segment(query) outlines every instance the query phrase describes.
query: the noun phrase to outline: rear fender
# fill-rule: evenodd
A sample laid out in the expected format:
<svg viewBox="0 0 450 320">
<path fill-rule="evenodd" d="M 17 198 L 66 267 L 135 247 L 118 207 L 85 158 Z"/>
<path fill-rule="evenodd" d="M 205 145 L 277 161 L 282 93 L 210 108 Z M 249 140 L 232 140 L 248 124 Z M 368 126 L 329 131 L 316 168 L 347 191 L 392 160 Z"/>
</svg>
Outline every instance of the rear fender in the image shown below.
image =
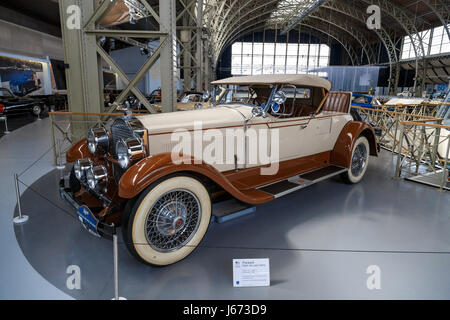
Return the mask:
<svg viewBox="0 0 450 320">
<path fill-rule="evenodd" d="M 363 136 L 367 138 L 370 148 L 370 155 L 374 156 L 378 156 L 378 151 L 375 133 L 372 127 L 368 124 L 364 122 L 351 121 L 343 128 L 334 148 L 331 155 L 331 163 L 335 165 L 344 167 L 349 168 L 351 164 L 352 150 L 353 152 L 354 145 L 359 137 Z"/>
</svg>

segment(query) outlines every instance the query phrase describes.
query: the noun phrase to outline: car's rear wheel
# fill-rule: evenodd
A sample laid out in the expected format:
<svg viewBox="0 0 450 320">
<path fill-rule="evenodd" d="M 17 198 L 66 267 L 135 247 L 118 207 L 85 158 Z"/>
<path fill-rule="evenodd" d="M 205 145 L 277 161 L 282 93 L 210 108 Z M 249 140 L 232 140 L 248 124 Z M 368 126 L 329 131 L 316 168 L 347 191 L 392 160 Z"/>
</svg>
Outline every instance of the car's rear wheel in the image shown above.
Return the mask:
<svg viewBox="0 0 450 320">
<path fill-rule="evenodd" d="M 130 215 L 122 227 L 123 236 L 129 250 L 140 260 L 150 265 L 165 266 L 178 262 L 188 256 L 200 243 L 207 231 L 211 217 L 211 201 L 209 193 L 203 184 L 190 176 L 174 176 L 149 187 L 137 200 Z"/>
<path fill-rule="evenodd" d="M 362 136 L 357 139 L 357 140 L 353 148 L 350 168 L 345 172 L 341 175 L 342 179 L 347 183 L 351 184 L 355 184 L 360 182 L 366 173 L 369 162 L 370 148 L 369 143 L 366 137 Z"/>
</svg>

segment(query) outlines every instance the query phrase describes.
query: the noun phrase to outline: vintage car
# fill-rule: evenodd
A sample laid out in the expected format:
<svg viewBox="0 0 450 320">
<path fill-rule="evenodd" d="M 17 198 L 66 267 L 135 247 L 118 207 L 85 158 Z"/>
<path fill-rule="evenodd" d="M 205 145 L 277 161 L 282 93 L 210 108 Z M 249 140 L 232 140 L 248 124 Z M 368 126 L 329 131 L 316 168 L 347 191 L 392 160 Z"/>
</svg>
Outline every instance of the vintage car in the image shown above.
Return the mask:
<svg viewBox="0 0 450 320">
<path fill-rule="evenodd" d="M 93 235 L 104 236 L 110 234 L 116 226 L 121 226 L 124 241 L 132 254 L 141 261 L 150 265 L 163 266 L 175 263 L 188 256 L 200 243 L 210 225 L 213 203 L 223 196 L 251 205 L 263 204 L 331 177 L 341 175 L 344 181 L 351 184 L 360 182 L 367 170 L 370 155 L 378 156 L 374 130 L 367 123 L 354 121 L 350 113 L 351 92 L 330 92 L 332 86 L 329 81 L 312 75 L 259 75 L 261 76 L 236 77 L 213 82 L 212 101 L 218 101 L 215 97 L 219 87 L 225 87 L 236 94 L 236 100 L 229 94 L 225 102 L 215 103 L 213 107 L 189 111 L 131 117 L 129 112 L 122 118 L 116 119 L 106 126 L 89 130 L 85 139 L 75 144 L 67 153 L 67 162 L 72 173 L 60 181 L 61 196 L 77 209 L 79 220 Z M 222 162 L 197 158 L 198 153 L 181 151 L 174 146 L 174 133 L 179 133 L 180 128 L 185 128 L 184 134 L 193 136 L 193 144 L 206 151 L 207 147 L 203 135 L 212 131 L 225 137 L 235 130 L 245 134 L 230 137 L 245 150 L 237 148 L 222 154 Z M 256 146 L 249 143 L 250 133 L 265 132 L 271 134 L 272 139 L 261 140 Z M 270 158 L 256 161 L 253 156 L 259 149 L 270 149 Z M 247 100 L 242 103 L 242 94 L 246 90 Z"/>
<path fill-rule="evenodd" d="M 42 99 L 29 97 L 19 97 L 13 94 L 9 89 L 5 88 L 0 88 L 0 115 L 10 115 L 24 113 L 29 113 L 39 116 L 43 112 L 45 105 L 44 101 Z"/>
</svg>

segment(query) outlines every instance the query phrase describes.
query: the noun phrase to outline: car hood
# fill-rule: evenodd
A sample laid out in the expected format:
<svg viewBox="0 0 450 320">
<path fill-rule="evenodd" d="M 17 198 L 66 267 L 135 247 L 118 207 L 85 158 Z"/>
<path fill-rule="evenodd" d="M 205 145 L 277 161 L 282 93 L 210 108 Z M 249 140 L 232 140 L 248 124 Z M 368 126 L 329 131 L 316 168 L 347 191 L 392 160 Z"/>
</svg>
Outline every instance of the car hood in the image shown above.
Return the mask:
<svg viewBox="0 0 450 320">
<path fill-rule="evenodd" d="M 220 128 L 238 126 L 242 126 L 244 123 L 246 118 L 250 118 L 252 113 L 252 108 L 247 106 L 239 105 L 234 106 L 221 106 L 210 108 L 197 110 L 174 112 L 170 113 L 146 115 L 137 117 L 149 132 L 150 134 L 159 133 L 169 133 L 175 130 L 193 130 L 196 122 L 204 129 Z"/>
</svg>

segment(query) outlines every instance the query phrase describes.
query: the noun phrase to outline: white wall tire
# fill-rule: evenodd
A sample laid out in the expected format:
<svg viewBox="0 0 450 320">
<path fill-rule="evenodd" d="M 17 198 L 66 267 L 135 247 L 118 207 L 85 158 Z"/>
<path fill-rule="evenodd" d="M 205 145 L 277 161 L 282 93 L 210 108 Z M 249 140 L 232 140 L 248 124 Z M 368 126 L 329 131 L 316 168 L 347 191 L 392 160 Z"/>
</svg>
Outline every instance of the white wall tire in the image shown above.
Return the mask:
<svg viewBox="0 0 450 320">
<path fill-rule="evenodd" d="M 211 201 L 209 193 L 202 183 L 189 176 L 176 176 L 162 181 L 152 186 L 140 196 L 136 202 L 128 220 L 124 227 L 124 238 L 130 251 L 139 259 L 148 264 L 158 266 L 166 266 L 178 262 L 191 254 L 200 243 L 207 231 L 211 218 Z M 186 208 L 182 203 L 184 201 L 173 200 L 173 195 L 180 195 L 180 199 L 185 199 Z M 178 246 L 170 246 L 179 241 Z M 197 215 L 193 212 L 199 207 Z M 176 205 L 172 203 L 181 203 Z"/>
<path fill-rule="evenodd" d="M 352 152 L 351 162 L 350 167 L 347 172 L 343 173 L 342 176 L 343 179 L 346 183 L 353 184 L 359 183 L 363 178 L 367 170 L 369 164 L 370 152 L 370 146 L 368 141 L 366 137 L 362 136 L 357 139 L 354 145 Z"/>
</svg>

